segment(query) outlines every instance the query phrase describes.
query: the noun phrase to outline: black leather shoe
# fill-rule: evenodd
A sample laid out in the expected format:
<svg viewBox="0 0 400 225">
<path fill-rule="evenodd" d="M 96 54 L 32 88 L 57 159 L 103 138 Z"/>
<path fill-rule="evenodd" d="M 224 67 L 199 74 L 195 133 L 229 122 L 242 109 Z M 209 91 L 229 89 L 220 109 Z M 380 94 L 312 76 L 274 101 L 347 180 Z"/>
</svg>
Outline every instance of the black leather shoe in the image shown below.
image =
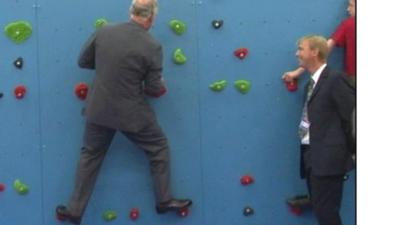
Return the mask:
<svg viewBox="0 0 400 225">
<path fill-rule="evenodd" d="M 81 222 L 81 217 L 73 216 L 71 214 L 67 207 L 63 205 L 58 205 L 56 208 L 56 215 L 58 219 L 64 221 L 68 221 L 74 224 L 75 224 L 79 225 Z"/>
<path fill-rule="evenodd" d="M 311 200 L 308 195 L 297 195 L 287 200 L 287 203 L 289 206 L 298 208 L 303 209 L 311 208 Z"/>
<path fill-rule="evenodd" d="M 185 199 L 181 200 L 177 199 L 172 199 L 166 202 L 160 203 L 156 206 L 156 212 L 160 214 L 165 213 L 168 211 L 176 211 L 189 207 L 192 203 L 193 202 L 189 199 Z"/>
</svg>

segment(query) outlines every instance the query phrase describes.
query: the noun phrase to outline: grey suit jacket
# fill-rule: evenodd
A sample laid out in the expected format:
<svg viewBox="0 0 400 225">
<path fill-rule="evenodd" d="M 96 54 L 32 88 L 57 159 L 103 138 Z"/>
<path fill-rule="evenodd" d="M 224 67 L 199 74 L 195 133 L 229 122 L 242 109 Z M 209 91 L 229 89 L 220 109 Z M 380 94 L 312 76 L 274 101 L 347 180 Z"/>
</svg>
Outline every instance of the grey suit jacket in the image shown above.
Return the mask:
<svg viewBox="0 0 400 225">
<path fill-rule="evenodd" d="M 81 51 L 78 62 L 81 68 L 96 69 L 96 74 L 89 93 L 85 114 L 89 122 L 119 130 L 134 132 L 139 130 L 156 122 L 155 114 L 146 100 L 145 93 L 162 93 L 166 90 L 162 80 L 162 48 L 159 42 L 154 39 L 147 31 L 134 22 L 130 21 L 125 23 L 104 26 L 94 33 L 84 45 Z"/>
<path fill-rule="evenodd" d="M 326 67 L 322 72 L 308 103 L 308 116 L 311 124 L 310 129 L 310 151 L 312 174 L 321 176 L 338 175 L 344 174 L 353 168 L 352 152 L 350 148 L 348 128 L 351 124 L 351 117 L 355 104 L 355 89 L 351 85 L 343 74 Z"/>
</svg>

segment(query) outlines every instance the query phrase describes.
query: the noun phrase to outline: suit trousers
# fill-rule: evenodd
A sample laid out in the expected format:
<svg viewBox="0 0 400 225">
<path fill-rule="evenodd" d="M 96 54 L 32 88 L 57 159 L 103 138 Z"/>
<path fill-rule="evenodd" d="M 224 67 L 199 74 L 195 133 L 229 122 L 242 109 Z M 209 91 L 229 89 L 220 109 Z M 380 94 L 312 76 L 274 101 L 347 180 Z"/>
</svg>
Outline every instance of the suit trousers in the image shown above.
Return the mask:
<svg viewBox="0 0 400 225">
<path fill-rule="evenodd" d="M 84 144 L 81 150 L 80 157 L 77 167 L 75 185 L 73 192 L 68 205 L 69 210 L 73 216 L 82 216 L 84 212 L 95 185 L 98 173 L 107 151 L 117 130 L 87 122 L 84 135 Z M 155 198 L 158 203 L 167 201 L 171 199 L 169 179 L 170 181 L 170 171 L 169 148 L 167 139 L 158 124 L 156 122 L 137 132 L 133 132 L 121 131 L 123 135 L 142 149 L 143 149 L 150 163 L 151 174 L 153 182 Z"/>
<path fill-rule="evenodd" d="M 301 147 L 302 152 L 301 156 L 301 174 L 305 176 L 307 184 L 308 191 L 311 198 L 312 205 L 313 209 L 318 221 L 319 225 L 342 225 L 340 214 L 340 209 L 342 197 L 343 189 L 343 179 L 344 175 L 324 176 L 317 176 L 313 174 L 311 163 L 311 158 L 309 146 L 303 144 Z"/>
</svg>

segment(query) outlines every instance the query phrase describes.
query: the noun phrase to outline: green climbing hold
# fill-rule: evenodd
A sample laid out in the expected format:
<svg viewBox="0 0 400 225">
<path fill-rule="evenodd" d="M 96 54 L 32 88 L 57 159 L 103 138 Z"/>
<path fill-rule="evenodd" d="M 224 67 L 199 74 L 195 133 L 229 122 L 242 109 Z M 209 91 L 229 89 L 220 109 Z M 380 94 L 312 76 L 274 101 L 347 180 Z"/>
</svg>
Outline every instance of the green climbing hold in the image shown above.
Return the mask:
<svg viewBox="0 0 400 225">
<path fill-rule="evenodd" d="M 186 63 L 187 59 L 185 55 L 183 53 L 182 49 L 179 48 L 175 50 L 174 54 L 173 59 L 176 64 L 182 64 Z"/>
<path fill-rule="evenodd" d="M 13 185 L 16 192 L 21 195 L 27 194 L 29 192 L 29 188 L 28 185 L 24 184 L 21 180 L 17 179 L 15 180 Z"/>
<path fill-rule="evenodd" d="M 117 214 L 116 212 L 111 210 L 108 210 L 104 212 L 103 215 L 103 219 L 107 221 L 111 221 L 117 218 Z"/>
<path fill-rule="evenodd" d="M 235 81 L 235 86 L 238 91 L 243 94 L 245 94 L 249 91 L 251 86 L 249 81 L 245 80 L 239 80 Z"/>
<path fill-rule="evenodd" d="M 181 34 L 185 33 L 186 29 L 186 24 L 179 20 L 171 20 L 169 23 L 169 25 L 172 31 L 173 31 L 178 35 L 183 35 Z"/>
<path fill-rule="evenodd" d="M 4 31 L 7 37 L 11 39 L 13 41 L 18 44 L 23 42 L 29 38 L 31 36 L 32 32 L 32 27 L 29 22 L 23 21 L 16 21 L 11 23 L 10 23 L 5 27 Z"/>
<path fill-rule="evenodd" d="M 225 80 L 220 80 L 218 81 L 217 81 L 213 83 L 209 86 L 211 90 L 218 92 L 221 92 L 226 86 L 227 85 L 227 81 Z"/>
<path fill-rule="evenodd" d="M 101 18 L 96 20 L 94 25 L 96 29 L 100 28 L 109 23 L 108 22 L 105 18 Z"/>
</svg>

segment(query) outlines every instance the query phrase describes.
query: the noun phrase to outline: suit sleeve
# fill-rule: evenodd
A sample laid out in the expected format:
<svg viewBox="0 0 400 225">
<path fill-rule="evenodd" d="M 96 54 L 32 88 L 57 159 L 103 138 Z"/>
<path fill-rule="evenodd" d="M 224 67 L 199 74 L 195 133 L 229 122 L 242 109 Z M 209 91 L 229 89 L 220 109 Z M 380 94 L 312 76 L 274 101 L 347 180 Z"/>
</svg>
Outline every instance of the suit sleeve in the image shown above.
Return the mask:
<svg viewBox="0 0 400 225">
<path fill-rule="evenodd" d="M 337 78 L 337 82 L 334 84 L 332 93 L 334 102 L 337 107 L 338 112 L 342 120 L 346 122 L 350 122 L 355 105 L 355 88 L 350 82 L 348 78 L 344 74 Z"/>
<path fill-rule="evenodd" d="M 343 75 L 337 80 L 338 82 L 334 85 L 333 98 L 342 122 L 342 127 L 346 135 L 347 143 L 347 147 L 348 151 L 354 154 L 356 150 L 356 143 L 355 130 L 355 86 L 351 82 L 349 77 Z"/>
<path fill-rule="evenodd" d="M 95 69 L 95 47 L 96 33 L 95 33 L 91 35 L 91 36 L 86 42 L 83 46 L 80 53 L 79 57 L 78 62 L 79 67 L 84 68 L 91 69 Z"/>
<path fill-rule="evenodd" d="M 158 46 L 154 53 L 150 58 L 150 62 L 149 67 L 145 76 L 144 83 L 144 90 L 146 94 L 152 97 L 159 97 L 163 95 L 167 92 L 167 90 L 162 77 L 162 47 Z"/>
</svg>

